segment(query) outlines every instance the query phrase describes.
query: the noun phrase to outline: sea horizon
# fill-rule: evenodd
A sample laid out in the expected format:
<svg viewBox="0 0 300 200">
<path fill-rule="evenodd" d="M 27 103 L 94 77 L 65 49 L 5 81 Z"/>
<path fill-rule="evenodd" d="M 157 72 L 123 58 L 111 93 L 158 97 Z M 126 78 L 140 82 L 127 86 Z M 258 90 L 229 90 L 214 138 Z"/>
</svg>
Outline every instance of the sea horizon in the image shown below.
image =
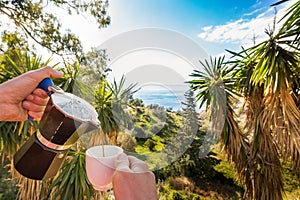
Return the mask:
<svg viewBox="0 0 300 200">
<path fill-rule="evenodd" d="M 167 109 L 172 109 L 170 110 L 177 111 L 182 110 L 182 103 L 185 99 L 184 94 L 187 91 L 183 90 L 178 90 L 174 91 L 159 89 L 161 90 L 141 90 L 137 92 L 132 97 L 137 98 L 142 100 L 145 106 L 154 105 L 158 105 L 163 107 Z"/>
</svg>

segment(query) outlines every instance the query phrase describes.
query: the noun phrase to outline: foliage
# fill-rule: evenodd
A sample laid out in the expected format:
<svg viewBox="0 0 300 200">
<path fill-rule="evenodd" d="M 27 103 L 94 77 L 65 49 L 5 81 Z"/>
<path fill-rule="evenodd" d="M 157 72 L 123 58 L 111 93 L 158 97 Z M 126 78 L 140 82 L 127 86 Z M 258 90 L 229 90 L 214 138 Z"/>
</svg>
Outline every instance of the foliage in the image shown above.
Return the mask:
<svg viewBox="0 0 300 200">
<path fill-rule="evenodd" d="M 157 178 L 166 185 L 159 186 L 161 199 L 198 199 L 200 195 L 213 199 L 218 198 L 214 193 L 219 193 L 220 198 L 238 198 L 233 192 L 231 197 L 224 195 L 220 189 L 222 185 L 231 185 L 240 195 L 244 191 L 236 185 L 232 166 L 216 159 L 216 155 L 211 152 L 204 158 L 199 159 L 199 151 L 202 147 L 204 132 L 211 133 L 220 140 L 222 146 L 233 166 L 245 191 L 245 199 L 283 199 L 283 190 L 299 194 L 299 144 L 295 138 L 299 138 L 299 101 L 299 9 L 300 3 L 296 2 L 281 21 L 285 21 L 277 34 L 272 30 L 265 31 L 269 37 L 266 41 L 237 53 L 231 52 L 236 59 L 226 63 L 223 57 L 210 59 L 200 63 L 205 71 L 194 71 L 191 75 L 194 79 L 190 83 L 201 105 L 206 105 L 212 123 L 208 131 L 199 126 L 193 97 L 191 91 L 186 93 L 185 109 L 181 112 L 173 112 L 155 105 L 145 107 L 141 99 L 132 99 L 134 85 L 125 88 L 125 79 L 108 83 L 105 77 L 109 71 L 106 67 L 106 52 L 94 49 L 79 62 L 65 63 L 63 70 L 65 74 L 64 78 L 54 81 L 66 91 L 81 95 L 96 94 L 91 98 L 98 112 L 103 132 L 117 138 L 118 145 L 127 144 L 126 148 L 145 156 L 151 153 L 151 160 L 163 162 L 165 158 L 158 157 L 155 151 L 160 151 L 178 134 L 182 136 L 175 140 L 171 153 L 175 153 L 180 148 L 187 146 L 187 151 L 170 165 L 155 172 Z M 30 36 L 38 43 L 60 55 L 73 54 L 80 55 L 82 50 L 79 40 L 68 31 L 65 35 L 61 33 L 60 24 L 54 15 L 44 12 L 45 1 L 13 1 L 0 1 L 0 13 L 5 14 L 13 13 L 8 17 L 17 25 L 17 32 L 4 32 L 2 39 L 0 62 L 0 83 L 30 70 L 46 65 L 49 61 L 44 62 L 32 52 L 27 40 Z M 63 199 L 91 198 L 97 195 L 89 183 L 85 171 L 84 148 L 79 144 L 71 150 L 60 172 L 51 184 L 51 197 Z M 22 142 L 36 130 L 36 123 L 26 122 L 0 122 L 0 147 L 2 159 L 11 157 Z M 110 22 L 106 12 L 107 1 L 62 1 L 52 0 L 47 2 L 52 6 L 62 7 L 69 12 L 90 12 L 98 21 L 101 27 Z M 33 182 L 24 178 L 17 181 L 21 185 L 19 198 L 27 199 L 31 197 L 44 198 L 48 191 L 49 182 Z M 241 99 L 245 102 L 245 128 L 237 119 L 241 117 L 237 115 L 235 109 Z M 130 130 L 128 137 L 118 133 L 122 128 Z M 206 187 L 206 191 L 213 191 L 213 194 L 202 193 L 200 186 Z M 194 137 L 190 133 L 197 129 Z M 193 138 L 192 144 L 185 143 Z M 88 77 L 93 73 L 93 79 Z M 94 88 L 86 86 L 97 85 Z M 130 120 L 121 122 L 124 118 Z M 40 195 L 36 197 L 37 190 Z M 24 34 L 19 34 L 20 29 Z"/>
<path fill-rule="evenodd" d="M 255 199 L 283 199 L 283 182 L 281 170 L 282 166 L 280 161 L 281 157 L 285 161 L 291 159 L 294 171 L 299 169 L 299 145 L 295 138 L 299 138 L 299 122 L 300 112 L 297 106 L 299 99 L 299 56 L 298 41 L 293 39 L 299 37 L 299 17 L 291 14 L 299 12 L 299 1 L 289 11 L 285 17 L 289 17 L 277 34 L 274 33 L 274 28 L 266 31 L 269 37 L 266 41 L 237 53 L 231 52 L 237 60 L 226 63 L 221 59 L 211 59 L 200 64 L 204 67 L 204 72 L 196 71 L 191 75 L 195 80 L 190 81 L 194 90 L 198 92 L 198 99 L 210 109 L 212 124 L 211 130 L 220 134 L 220 139 L 230 159 L 234 164 L 240 179 L 245 184 L 246 192 L 244 198 Z M 246 113 L 246 120 L 245 127 L 239 126 L 234 108 L 237 101 L 237 97 L 243 97 Z M 224 117 L 224 124 L 220 123 Z"/>
<path fill-rule="evenodd" d="M 107 66 L 108 54 L 107 56 L 106 50 L 100 49 L 99 49 L 92 47 L 90 51 L 85 54 L 80 63 L 81 70 L 79 79 L 87 85 L 91 87 L 95 88 L 101 79 L 101 77 L 106 77 L 111 70 Z"/>
<path fill-rule="evenodd" d="M 6 16 L 10 23 L 14 24 L 18 32 L 23 32 L 26 40 L 33 39 L 38 44 L 46 48 L 52 52 L 61 56 L 70 54 L 81 56 L 82 52 L 82 47 L 79 39 L 67 29 L 66 33 L 62 31 L 62 25 L 54 12 L 52 13 L 46 8 L 51 7 L 53 10 L 58 9 L 65 12 L 70 15 L 75 14 L 82 14 L 86 13 L 94 18 L 100 28 L 107 26 L 110 22 L 110 18 L 107 13 L 108 2 L 107 0 L 79 1 L 74 0 L 70 1 L 64 1 L 56 0 L 44 1 L 8 0 L 0 2 L 0 13 L 5 16 Z M 7 30 L 4 34 L 10 34 Z"/>
<path fill-rule="evenodd" d="M 55 181 L 52 185 L 53 189 L 53 196 L 65 196 L 68 198 L 74 194 L 84 197 L 83 193 L 89 197 L 89 198 L 94 194 L 86 192 L 87 188 L 91 189 L 90 183 L 86 182 L 86 178 L 81 174 L 85 167 L 83 163 L 84 153 L 78 154 L 70 152 L 69 161 L 63 165 L 65 170 L 74 172 L 76 175 L 75 180 L 70 180 L 68 188 L 65 187 L 65 173 L 59 174 Z M 18 148 L 37 128 L 37 122 L 24 121 L 26 122 L 1 122 L 0 129 L 0 145 L 3 158 L 7 157 L 11 158 Z M 33 56 L 32 57 L 27 53 L 20 49 L 10 52 L 14 59 L 8 56 L 3 56 L 1 62 L 0 78 L 2 82 L 31 70 L 37 69 L 39 68 L 48 62 L 42 64 L 41 58 Z M 13 177 L 16 178 L 19 186 L 18 198 L 23 199 L 31 198 L 32 199 L 42 199 L 49 195 L 49 181 L 51 184 L 51 178 L 48 182 L 30 180 L 17 174 L 13 173 Z M 65 62 L 66 65 L 64 69 L 64 77 L 58 81 L 53 80 L 58 84 L 67 92 L 75 92 L 76 88 L 81 91 L 84 86 L 78 79 L 80 67 L 76 62 L 72 65 L 68 65 Z M 76 152 L 84 151 L 80 145 L 76 147 Z M 73 190 L 76 186 L 76 191 L 69 193 L 68 190 Z M 75 200 L 78 196 L 73 197 Z M 37 191 L 40 195 L 36 195 Z M 83 176 L 84 180 L 81 180 Z M 76 163 L 76 165 L 72 164 Z"/>
<path fill-rule="evenodd" d="M 7 200 L 16 199 L 17 188 L 14 181 L 10 178 L 11 173 L 8 173 L 9 167 L 9 161 L 7 160 L 3 161 L 0 161 L 0 200 Z"/>
<path fill-rule="evenodd" d="M 160 200 L 170 200 L 168 199 L 177 200 L 200 200 L 200 196 L 199 195 L 194 193 L 190 191 L 184 190 L 172 189 L 170 185 L 165 184 L 165 185 L 160 186 L 160 190 L 159 197 Z"/>
<path fill-rule="evenodd" d="M 18 148 L 34 131 L 37 127 L 37 122 L 24 121 L 26 122 L 0 122 L 0 150 L 3 151 L 2 157 L 10 156 L 11 157 L 15 153 Z M 26 52 L 25 54 L 21 54 L 17 49 L 15 52 L 11 52 L 11 55 L 15 58 L 14 60 L 8 55 L 3 57 L 0 61 L 0 83 L 4 82 L 12 78 L 20 75 L 28 71 L 38 69 L 42 65 L 41 58 L 37 57 L 32 57 Z M 48 60 L 44 63 L 46 64 L 51 60 Z"/>
<path fill-rule="evenodd" d="M 134 152 L 135 150 L 136 145 L 137 147 L 137 143 L 136 139 L 129 134 L 125 133 L 120 133 L 117 138 L 117 145 L 121 147 L 124 151 Z"/>
<path fill-rule="evenodd" d="M 214 168 L 210 165 L 204 169 L 208 171 L 206 173 L 207 177 L 200 177 L 202 178 L 197 177 L 197 181 L 191 177 L 186 177 L 181 175 L 174 177 L 170 177 L 163 181 L 159 181 L 157 185 L 159 190 L 159 199 L 172 199 L 176 198 L 181 199 L 208 199 L 206 200 L 215 199 L 241 199 L 242 191 L 239 187 L 232 183 L 232 179 L 227 179 L 217 172 L 212 169 Z"/>
<path fill-rule="evenodd" d="M 86 174 L 85 167 L 85 153 L 84 149 L 79 151 L 71 150 L 68 152 L 68 156 L 62 166 L 60 172 L 53 181 L 50 186 L 51 194 L 51 199 L 74 199 L 78 200 L 83 199 L 90 199 L 94 195 L 95 191 L 89 181 Z"/>
<path fill-rule="evenodd" d="M 189 90 L 185 93 L 185 102 L 182 102 L 183 105 L 183 109 L 181 113 L 181 124 L 178 130 L 171 139 L 169 143 L 168 142 L 168 147 L 166 151 L 168 154 L 167 158 L 170 162 L 174 160 L 178 155 L 182 155 L 168 167 L 170 171 L 171 175 L 186 175 L 193 174 L 194 170 L 193 169 L 199 161 L 199 155 L 200 147 L 203 141 L 203 133 L 199 131 L 199 127 L 200 127 L 199 123 L 198 114 L 196 111 L 196 105 L 193 91 Z"/>
<path fill-rule="evenodd" d="M 299 42 L 300 36 L 300 30 L 299 32 L 300 24 L 299 18 L 300 14 L 300 2 L 298 1 L 293 5 L 292 5 L 286 13 L 281 20 L 281 21 L 285 20 L 283 25 L 281 27 L 278 34 L 279 38 L 279 39 L 286 38 L 285 43 L 293 48 L 298 48 L 300 44 Z M 291 39 L 292 37 L 293 41 L 287 40 L 290 39 Z"/>
</svg>

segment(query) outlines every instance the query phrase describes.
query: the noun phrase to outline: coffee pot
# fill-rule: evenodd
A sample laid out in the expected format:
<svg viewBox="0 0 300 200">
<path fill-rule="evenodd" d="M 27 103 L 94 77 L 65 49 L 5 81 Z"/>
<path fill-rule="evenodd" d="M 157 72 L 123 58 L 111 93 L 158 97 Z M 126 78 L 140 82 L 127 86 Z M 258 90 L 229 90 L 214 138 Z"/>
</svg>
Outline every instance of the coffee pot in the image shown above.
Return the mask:
<svg viewBox="0 0 300 200">
<path fill-rule="evenodd" d="M 36 132 L 23 144 L 14 156 L 14 166 L 17 171 L 24 176 L 31 179 L 40 180 L 50 178 L 56 175 L 68 152 L 71 147 L 78 139 L 81 135 L 100 128 L 100 123 L 98 119 L 98 115 L 93 106 L 84 100 L 70 93 L 65 92 L 54 84 L 50 78 L 46 78 L 39 84 L 38 88 L 45 90 L 50 97 Z"/>
</svg>

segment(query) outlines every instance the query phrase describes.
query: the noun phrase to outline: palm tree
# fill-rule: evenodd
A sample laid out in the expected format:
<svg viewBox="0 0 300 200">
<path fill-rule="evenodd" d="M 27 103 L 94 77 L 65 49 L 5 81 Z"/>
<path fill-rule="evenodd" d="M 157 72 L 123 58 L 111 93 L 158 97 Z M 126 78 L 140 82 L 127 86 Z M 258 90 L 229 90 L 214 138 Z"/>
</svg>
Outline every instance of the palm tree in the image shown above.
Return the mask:
<svg viewBox="0 0 300 200">
<path fill-rule="evenodd" d="M 204 71 L 195 70 L 190 76 L 196 79 L 188 82 L 191 84 L 191 89 L 195 91 L 197 99 L 200 103 L 200 107 L 206 103 L 206 109 L 210 114 L 211 126 L 210 131 L 215 140 L 219 139 L 226 151 L 230 160 L 234 163 L 241 181 L 248 179 L 250 176 L 248 169 L 247 171 L 248 166 L 247 151 L 248 153 L 249 145 L 247 139 L 240 129 L 236 120 L 236 115 L 233 107 L 236 103 L 239 96 L 236 92 L 235 85 L 235 80 L 233 77 L 233 68 L 228 69 L 224 61 L 224 56 L 217 59 L 210 58 L 210 60 L 205 60 L 205 62 L 200 62 L 204 70 Z"/>
<path fill-rule="evenodd" d="M 283 182 L 281 174 L 281 167 L 280 158 L 284 161 L 291 159 L 295 170 L 299 167 L 300 160 L 299 156 L 300 150 L 299 142 L 296 138 L 300 137 L 300 121 L 299 123 L 300 112 L 296 104 L 297 99 L 293 89 L 295 85 L 299 86 L 299 54 L 291 49 L 286 47 L 287 41 L 280 39 L 280 35 L 274 35 L 273 31 L 268 31 L 269 39 L 256 46 L 248 49 L 249 57 L 249 61 L 256 63 L 248 83 L 252 87 L 248 88 L 244 88 L 247 108 L 248 132 L 253 134 L 253 139 L 250 146 L 250 158 L 253 165 L 251 174 L 255 177 L 253 184 L 254 186 L 253 198 L 258 199 L 282 199 L 283 186 Z"/>
<path fill-rule="evenodd" d="M 112 113 L 114 117 L 114 118 L 118 125 L 114 128 L 116 128 L 113 132 L 110 137 L 112 140 L 113 144 L 117 145 L 116 144 L 116 142 L 118 134 L 121 129 L 122 128 L 126 128 L 130 122 L 130 114 L 126 111 L 128 106 L 129 106 L 128 102 L 131 100 L 133 95 L 138 89 L 135 89 L 135 88 L 137 84 L 130 83 L 126 88 L 125 85 L 126 78 L 125 80 L 124 74 L 119 81 L 118 83 L 115 79 L 112 83 L 108 85 L 109 90 L 112 94 Z"/>
<path fill-rule="evenodd" d="M 293 170 L 299 170 L 300 156 L 300 147 L 299 143 L 300 133 L 300 123 L 299 119 L 300 115 L 299 104 L 299 44 L 297 39 L 299 36 L 299 2 L 296 2 L 290 9 L 286 17 L 289 17 L 277 34 L 272 30 L 266 31 L 269 37 L 267 40 L 253 47 L 247 49 L 243 49 L 240 53 L 233 53 L 236 60 L 227 63 L 227 66 L 233 66 L 233 68 L 222 67 L 223 60 L 202 63 L 205 72 L 195 71 L 191 76 L 197 79 L 190 82 L 194 90 L 198 92 L 199 100 L 206 103 L 211 109 L 214 114 L 214 109 L 222 113 L 223 109 L 226 108 L 224 128 L 221 133 L 221 141 L 229 151 L 228 152 L 236 166 L 237 171 L 245 185 L 246 192 L 244 198 L 249 199 L 283 199 L 283 183 L 281 171 L 282 166 L 282 162 L 291 161 L 293 165 Z M 238 92 L 243 99 L 246 115 L 244 127 L 237 126 L 234 115 L 233 104 L 235 102 L 234 98 Z M 226 99 L 226 106 L 222 109 L 225 104 L 217 103 L 220 95 L 219 94 L 225 95 Z M 211 119 L 213 125 L 215 120 Z M 243 128 L 242 131 L 238 128 Z"/>
<path fill-rule="evenodd" d="M 122 126 L 126 126 L 129 117 L 125 110 L 128 105 L 128 101 L 132 98 L 133 93 L 137 91 L 133 88 L 137 85 L 135 84 L 131 84 L 125 88 L 125 79 L 123 75 L 119 83 L 115 80 L 111 84 L 106 81 L 105 77 L 102 77 L 97 89 L 96 90 L 95 107 L 98 112 L 101 125 L 101 130 L 106 136 L 110 144 L 116 145 L 116 140 L 121 127 Z"/>
<path fill-rule="evenodd" d="M 290 46 L 293 49 L 297 52 L 299 52 L 300 42 L 299 43 L 300 35 L 300 22 L 299 18 L 300 14 L 300 2 L 298 1 L 288 9 L 288 11 L 286 14 L 280 21 L 284 21 L 284 22 L 278 33 L 278 39 L 280 39 L 286 42 L 286 45 Z M 293 88 L 293 93 L 299 96 L 297 96 L 298 100 L 296 103 L 299 109 L 300 107 L 300 92 L 299 90 L 300 86 L 298 85 L 294 85 Z M 300 76 L 300 72 L 296 72 L 298 77 Z M 278 4 L 282 3 L 281 0 Z"/>
<path fill-rule="evenodd" d="M 284 39 L 282 38 L 288 39 L 286 44 L 291 46 L 294 47 L 299 47 L 300 43 L 299 44 L 300 34 L 300 23 L 299 19 L 300 13 L 300 3 L 298 0 L 297 2 L 289 8 L 286 14 L 282 17 L 281 21 L 285 20 L 279 31 L 278 35 L 279 39 Z M 282 1 L 281 1 L 273 5 L 277 5 L 283 3 Z"/>
</svg>

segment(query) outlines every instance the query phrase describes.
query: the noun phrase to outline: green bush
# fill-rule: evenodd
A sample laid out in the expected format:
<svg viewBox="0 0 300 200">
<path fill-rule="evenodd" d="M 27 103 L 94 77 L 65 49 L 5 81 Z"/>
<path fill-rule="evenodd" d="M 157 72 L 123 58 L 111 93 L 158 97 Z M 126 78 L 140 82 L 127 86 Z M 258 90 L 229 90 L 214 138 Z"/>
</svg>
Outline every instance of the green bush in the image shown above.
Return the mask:
<svg viewBox="0 0 300 200">
<path fill-rule="evenodd" d="M 147 142 L 146 140 L 145 145 L 150 149 L 148 150 L 153 151 L 156 144 L 152 139 L 147 139 Z"/>
<path fill-rule="evenodd" d="M 200 196 L 197 194 L 190 191 L 184 190 L 176 190 L 172 188 L 169 184 L 170 183 L 166 183 L 162 184 L 161 182 L 160 186 L 159 199 L 162 200 L 200 200 Z"/>
<path fill-rule="evenodd" d="M 135 151 L 135 147 L 137 146 L 137 142 L 135 138 L 128 134 L 124 133 L 119 133 L 119 134 L 117 138 L 117 145 L 121 147 L 122 149 L 126 151 L 133 152 Z"/>
</svg>

